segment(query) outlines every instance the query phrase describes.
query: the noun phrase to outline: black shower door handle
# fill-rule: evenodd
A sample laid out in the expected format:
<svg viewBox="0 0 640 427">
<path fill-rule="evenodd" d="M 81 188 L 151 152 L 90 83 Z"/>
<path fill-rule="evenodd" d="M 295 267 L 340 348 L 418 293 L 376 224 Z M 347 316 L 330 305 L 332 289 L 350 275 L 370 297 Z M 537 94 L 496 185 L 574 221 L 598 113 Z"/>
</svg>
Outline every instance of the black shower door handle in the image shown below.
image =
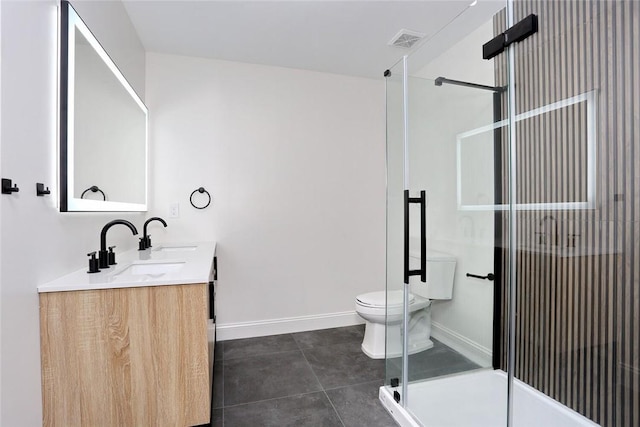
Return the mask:
<svg viewBox="0 0 640 427">
<path fill-rule="evenodd" d="M 426 193 L 424 189 L 420 193 L 420 197 L 414 198 L 409 197 L 409 190 L 404 190 L 404 283 L 409 283 L 409 277 L 418 275 L 421 277 L 421 281 L 426 283 L 426 204 Z M 409 243 L 410 227 L 409 222 L 410 218 L 409 211 L 409 207 L 411 203 L 416 203 L 420 204 L 421 218 L 420 222 L 421 232 L 420 230 L 421 253 L 420 257 L 421 261 L 421 265 L 419 270 L 410 270 L 409 263 Z"/>
</svg>

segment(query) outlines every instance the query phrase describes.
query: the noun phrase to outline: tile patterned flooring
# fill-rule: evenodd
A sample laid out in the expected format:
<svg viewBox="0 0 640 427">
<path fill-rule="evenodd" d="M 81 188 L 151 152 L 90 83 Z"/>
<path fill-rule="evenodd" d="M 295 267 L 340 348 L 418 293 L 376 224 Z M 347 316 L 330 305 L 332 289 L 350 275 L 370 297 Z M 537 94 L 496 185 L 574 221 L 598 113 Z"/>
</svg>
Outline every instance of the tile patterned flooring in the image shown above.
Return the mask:
<svg viewBox="0 0 640 427">
<path fill-rule="evenodd" d="M 370 359 L 359 349 L 364 333 L 364 325 L 263 337 L 216 342 L 214 374 L 212 427 L 279 426 L 393 427 L 397 425 L 378 401 L 378 391 L 385 379 L 385 361 Z M 476 367 L 462 356 L 437 341 L 434 348 L 413 356 L 417 375 L 424 378 Z"/>
</svg>

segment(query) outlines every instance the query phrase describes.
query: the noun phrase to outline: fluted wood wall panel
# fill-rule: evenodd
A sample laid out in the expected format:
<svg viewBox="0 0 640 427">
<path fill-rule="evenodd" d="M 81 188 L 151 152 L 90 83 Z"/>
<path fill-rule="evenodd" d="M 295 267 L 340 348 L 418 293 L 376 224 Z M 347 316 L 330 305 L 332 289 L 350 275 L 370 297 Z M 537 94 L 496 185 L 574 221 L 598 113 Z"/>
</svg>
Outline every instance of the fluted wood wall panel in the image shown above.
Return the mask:
<svg viewBox="0 0 640 427">
<path fill-rule="evenodd" d="M 604 426 L 640 426 L 640 412 L 640 207 L 640 3 L 636 1 L 523 1 L 515 1 L 514 13 L 516 22 L 532 13 L 538 15 L 540 32 L 515 46 L 515 115 L 592 91 L 596 94 L 596 199 L 593 208 L 569 210 L 521 210 L 517 211 L 516 306 L 515 375 L 520 379 Z M 517 171 L 516 188 L 517 203 L 536 203 L 584 200 L 586 193 L 586 149 L 587 112 L 584 103 L 515 123 Z M 505 285 L 502 297 L 502 367 L 506 369 L 508 296 Z M 496 60 L 496 83 L 503 86 L 508 80 L 506 55 Z M 509 260 L 505 251 L 502 255 L 501 281 L 507 284 Z M 505 30 L 505 13 L 500 13 L 495 20 L 496 34 Z M 502 215 L 504 241 L 497 244 L 507 247 L 508 215 Z M 509 184 L 506 180 L 502 187 L 504 200 L 508 200 Z M 508 166 L 505 159 L 501 175 L 508 176 Z M 502 158 L 507 159 L 507 143 Z"/>
</svg>

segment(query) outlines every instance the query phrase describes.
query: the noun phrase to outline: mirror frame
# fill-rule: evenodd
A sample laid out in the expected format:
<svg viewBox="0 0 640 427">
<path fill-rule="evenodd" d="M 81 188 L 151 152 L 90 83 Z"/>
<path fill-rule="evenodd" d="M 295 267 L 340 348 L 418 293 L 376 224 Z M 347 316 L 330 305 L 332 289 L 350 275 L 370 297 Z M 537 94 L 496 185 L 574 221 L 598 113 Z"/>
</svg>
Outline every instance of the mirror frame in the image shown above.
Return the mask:
<svg viewBox="0 0 640 427">
<path fill-rule="evenodd" d="M 60 190 L 59 207 L 61 212 L 138 212 L 147 211 L 148 197 L 148 160 L 149 156 L 148 135 L 148 109 L 113 61 L 68 1 L 62 1 L 60 17 L 60 76 L 59 97 L 60 101 L 59 118 L 59 186 Z M 104 62 L 106 67 L 110 70 L 145 115 L 145 186 L 144 203 L 130 203 L 114 201 L 91 200 L 74 197 L 74 143 L 74 89 L 75 33 L 76 29 L 82 34 Z"/>
</svg>

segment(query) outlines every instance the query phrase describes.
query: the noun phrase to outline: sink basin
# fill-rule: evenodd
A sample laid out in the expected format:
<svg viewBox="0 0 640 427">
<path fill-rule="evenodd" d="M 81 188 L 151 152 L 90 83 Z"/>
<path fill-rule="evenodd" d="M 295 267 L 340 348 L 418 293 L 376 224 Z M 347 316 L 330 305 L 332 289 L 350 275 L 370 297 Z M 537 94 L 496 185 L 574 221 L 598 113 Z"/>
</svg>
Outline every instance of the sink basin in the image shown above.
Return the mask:
<svg viewBox="0 0 640 427">
<path fill-rule="evenodd" d="M 163 246 L 157 249 L 154 249 L 157 251 L 172 252 L 189 251 L 193 251 L 197 249 L 197 246 L 185 245 L 183 246 Z"/>
<path fill-rule="evenodd" d="M 129 266 L 117 275 L 161 275 L 170 272 L 176 271 L 183 267 L 184 262 L 167 262 L 163 263 L 134 263 Z"/>
</svg>

